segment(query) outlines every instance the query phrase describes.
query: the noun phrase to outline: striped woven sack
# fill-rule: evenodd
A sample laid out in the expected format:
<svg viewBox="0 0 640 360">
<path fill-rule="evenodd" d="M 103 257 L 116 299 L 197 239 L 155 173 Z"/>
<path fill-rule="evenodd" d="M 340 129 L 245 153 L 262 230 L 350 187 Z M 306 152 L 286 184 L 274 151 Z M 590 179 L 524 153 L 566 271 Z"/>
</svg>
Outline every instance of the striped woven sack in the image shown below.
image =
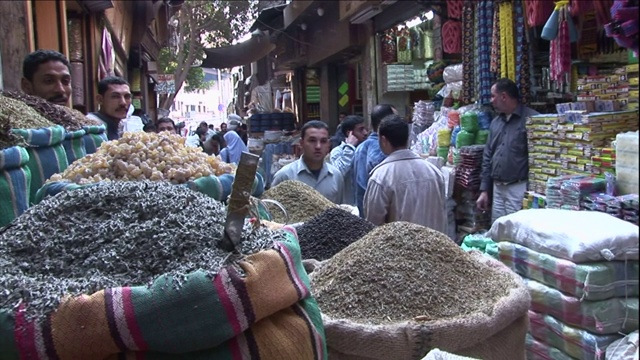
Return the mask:
<svg viewBox="0 0 640 360">
<path fill-rule="evenodd" d="M 554 347 L 543 342 L 537 340 L 531 335 L 527 333 L 525 341 L 527 360 L 574 360 L 574 359 L 562 351 Z"/>
<path fill-rule="evenodd" d="M 23 213 L 29 207 L 29 192 L 31 181 L 31 172 L 27 166 L 29 159 L 28 151 L 24 148 L 15 146 L 0 151 L 0 227 L 4 226 Z"/>
<path fill-rule="evenodd" d="M 63 144 L 67 157 L 68 164 L 70 164 L 76 160 L 82 158 L 87 154 L 86 149 L 84 136 L 86 135 L 86 131 L 83 129 L 73 131 L 67 131 L 65 134 L 65 139 L 63 142 Z"/>
<path fill-rule="evenodd" d="M 21 308 L 0 310 L 0 359 L 151 359 L 326 359 L 326 347 L 320 312 L 310 293 L 309 280 L 302 264 L 300 250 L 295 232 L 292 228 L 284 228 L 285 237 L 270 249 L 250 255 L 236 266 L 230 265 L 222 267 L 213 278 L 200 271 L 189 274 L 179 289 L 166 285 L 174 280 L 164 274 L 148 286 L 112 288 L 99 291 L 94 294 L 68 298 L 43 321 L 27 321 Z"/>
<path fill-rule="evenodd" d="M 63 144 L 65 137 L 65 129 L 61 126 L 37 129 L 13 129 L 12 132 L 24 138 L 27 144 L 27 150 L 29 154 L 29 160 L 27 165 L 31 171 L 32 179 L 29 194 L 30 203 L 32 202 L 38 190 L 52 175 L 63 172 L 68 166 L 67 156 Z"/>
<path fill-rule="evenodd" d="M 108 141 L 106 133 L 106 127 L 103 125 L 93 125 L 89 126 L 82 126 L 86 133 L 84 137 L 84 145 L 86 150 L 86 154 L 92 154 L 96 152 L 98 147 L 104 142 Z"/>
</svg>

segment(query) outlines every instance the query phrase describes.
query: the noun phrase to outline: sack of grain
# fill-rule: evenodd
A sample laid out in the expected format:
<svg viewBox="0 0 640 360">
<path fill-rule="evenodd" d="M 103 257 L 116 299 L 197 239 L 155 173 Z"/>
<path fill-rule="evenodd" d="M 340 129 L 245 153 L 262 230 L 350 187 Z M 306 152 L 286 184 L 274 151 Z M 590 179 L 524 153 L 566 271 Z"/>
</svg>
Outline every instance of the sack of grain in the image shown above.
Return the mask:
<svg viewBox="0 0 640 360">
<path fill-rule="evenodd" d="M 64 171 L 68 166 L 67 156 L 63 145 L 62 144 L 65 138 L 65 129 L 61 126 L 36 129 L 13 129 L 12 132 L 21 137 L 26 141 L 29 158 L 27 165 L 31 172 L 32 179 L 29 193 L 29 197 L 31 202 L 36 198 L 36 193 L 45 182 L 53 175 Z"/>
<path fill-rule="evenodd" d="M 527 360 L 575 360 L 570 356 L 564 352 L 554 347 L 543 342 L 539 341 L 529 334 L 526 334 L 526 342 L 525 344 L 526 348 Z"/>
<path fill-rule="evenodd" d="M 427 354 L 428 355 L 421 360 L 478 360 L 472 358 L 459 356 L 457 355 L 442 351 L 438 349 L 434 349 Z"/>
<path fill-rule="evenodd" d="M 94 125 L 92 126 L 84 126 L 83 129 L 86 133 L 84 137 L 84 143 L 86 151 L 86 154 L 91 154 L 95 153 L 102 143 L 108 141 L 106 133 L 106 127 L 103 125 Z"/>
<path fill-rule="evenodd" d="M 528 323 L 527 313 L 530 303 L 529 294 L 520 277 L 495 260 L 474 251 L 466 253 L 457 246 L 445 235 L 422 226 L 403 222 L 396 222 L 378 227 L 322 264 L 311 273 L 313 293 L 322 311 L 330 357 L 337 359 L 419 359 L 435 348 L 459 355 L 485 359 L 524 359 L 524 339 Z"/>
<path fill-rule="evenodd" d="M 606 351 L 605 360 L 639 360 L 639 331 L 636 330 L 623 338 L 614 342 L 607 347 Z"/>
<path fill-rule="evenodd" d="M 3 202 L 0 206 L 0 227 L 4 226 L 23 213 L 29 206 L 29 193 L 31 178 L 31 173 L 27 165 L 29 158 L 27 150 L 18 146 L 0 150 L 0 198 Z"/>
<path fill-rule="evenodd" d="M 638 245 L 639 241 L 638 226 L 622 220 L 605 213 L 592 211 L 578 211 L 555 209 L 527 209 L 505 216 L 496 220 L 486 235 L 497 242 L 508 241 L 519 244 L 533 250 L 577 263 L 597 261 L 628 260 L 639 260 L 639 254 Z"/>
<path fill-rule="evenodd" d="M 326 359 L 326 348 L 320 313 L 315 301 L 310 295 L 309 279 L 304 271 L 295 231 L 289 228 L 277 231 L 246 224 L 238 254 L 229 254 L 215 247 L 215 242 L 222 234 L 226 212 L 222 204 L 206 196 L 180 186 L 150 181 L 97 184 L 49 198 L 28 210 L 0 235 L 0 288 L 16 290 L 0 293 L 0 341 L 2 358 L 49 358 L 51 353 L 60 359 L 152 358 L 173 359 L 203 358 L 210 359 L 262 358 L 267 359 Z"/>
<path fill-rule="evenodd" d="M 63 142 L 63 146 L 65 150 L 67 156 L 67 160 L 69 164 L 80 158 L 84 157 L 87 153 L 86 152 L 86 148 L 84 140 L 84 136 L 86 135 L 86 131 L 82 129 L 74 131 L 66 131 L 65 138 Z"/>
</svg>

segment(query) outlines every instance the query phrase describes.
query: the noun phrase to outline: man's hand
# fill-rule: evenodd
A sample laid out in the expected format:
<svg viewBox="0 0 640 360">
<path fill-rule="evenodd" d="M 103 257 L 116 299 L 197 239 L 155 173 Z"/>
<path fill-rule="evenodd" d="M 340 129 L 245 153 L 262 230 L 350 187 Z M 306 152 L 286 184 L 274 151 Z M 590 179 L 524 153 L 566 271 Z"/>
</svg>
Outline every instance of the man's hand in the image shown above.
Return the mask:
<svg viewBox="0 0 640 360">
<path fill-rule="evenodd" d="M 352 131 L 349 131 L 346 139 L 345 140 L 346 143 L 351 145 L 353 146 L 357 146 L 358 142 L 359 142 L 357 138 L 354 136 Z"/>
<path fill-rule="evenodd" d="M 488 211 L 489 209 L 489 199 L 488 192 L 486 191 L 482 191 L 476 203 L 478 209 L 482 211 Z"/>
</svg>

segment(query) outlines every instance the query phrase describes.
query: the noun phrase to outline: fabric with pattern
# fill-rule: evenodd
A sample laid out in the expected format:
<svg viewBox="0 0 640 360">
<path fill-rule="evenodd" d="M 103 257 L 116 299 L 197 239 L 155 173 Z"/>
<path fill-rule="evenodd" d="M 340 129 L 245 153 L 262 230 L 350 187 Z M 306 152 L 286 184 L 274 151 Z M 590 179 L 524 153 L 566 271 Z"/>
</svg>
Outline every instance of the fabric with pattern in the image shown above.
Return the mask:
<svg viewBox="0 0 640 360">
<path fill-rule="evenodd" d="M 478 81 L 477 86 L 479 90 L 478 97 L 481 104 L 486 104 L 490 103 L 491 95 L 491 87 L 496 80 L 495 73 L 491 71 L 492 52 L 492 42 L 493 36 L 492 31 L 494 27 L 493 21 L 494 17 L 494 2 L 491 0 L 483 0 L 478 3 L 477 9 L 478 11 L 478 22 L 477 26 L 478 32 L 478 65 L 476 68 L 478 75 Z"/>
<path fill-rule="evenodd" d="M 474 13 L 475 1 L 471 0 L 465 0 L 463 5 L 462 16 L 462 26 L 463 30 L 462 39 L 462 52 L 463 80 L 461 94 L 460 93 L 462 103 L 467 104 L 471 103 L 474 96 L 474 55 L 475 51 L 474 18 Z"/>
<path fill-rule="evenodd" d="M 511 2 L 506 1 L 499 4 L 498 6 L 500 14 L 500 50 L 501 54 L 500 73 L 500 77 L 504 78 L 508 78 L 515 81 L 515 76 L 516 72 L 515 65 L 515 51 L 514 36 L 513 13 L 513 7 Z"/>
</svg>

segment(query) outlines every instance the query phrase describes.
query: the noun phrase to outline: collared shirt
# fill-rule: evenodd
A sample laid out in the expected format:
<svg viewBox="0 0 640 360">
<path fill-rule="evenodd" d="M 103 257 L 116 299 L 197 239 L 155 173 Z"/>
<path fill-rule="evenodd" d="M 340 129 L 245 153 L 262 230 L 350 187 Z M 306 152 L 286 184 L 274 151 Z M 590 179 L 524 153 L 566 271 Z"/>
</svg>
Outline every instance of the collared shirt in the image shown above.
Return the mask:
<svg viewBox="0 0 640 360">
<path fill-rule="evenodd" d="M 529 171 L 528 162 L 528 149 L 526 123 L 526 118 L 530 116 L 538 114 L 539 112 L 519 104 L 517 110 L 507 119 L 503 113 L 494 118 L 489 129 L 490 133 L 484 149 L 482 167 L 481 182 L 480 191 L 491 191 L 494 181 L 509 183 L 527 180 Z"/>
<path fill-rule="evenodd" d="M 361 216 L 363 216 L 363 200 L 369 178 L 369 175 L 373 168 L 382 162 L 387 157 L 380 148 L 377 132 L 372 132 L 366 140 L 357 147 L 354 157 L 353 164 L 353 179 L 355 190 L 356 204 L 360 212 Z"/>
<path fill-rule="evenodd" d="M 108 140 L 116 140 L 120 138 L 120 126 L 122 122 L 117 122 L 110 118 L 99 112 L 92 112 L 87 115 L 87 118 L 94 120 L 100 121 L 104 124 L 106 128 L 106 132 Z"/>
<path fill-rule="evenodd" d="M 286 180 L 294 180 L 302 182 L 310 186 L 334 203 L 341 204 L 342 202 L 344 182 L 343 177 L 339 170 L 333 165 L 328 163 L 324 163 L 317 178 L 313 173 L 306 165 L 301 156 L 301 158 L 285 166 L 275 173 L 271 185 L 272 187 Z"/>
<path fill-rule="evenodd" d="M 330 163 L 336 166 L 346 180 L 344 184 L 343 203 L 348 205 L 355 206 L 356 204 L 354 188 L 352 178 L 352 168 L 353 160 L 355 155 L 356 147 L 343 141 L 339 146 L 333 149 L 330 154 Z"/>
<path fill-rule="evenodd" d="M 446 234 L 448 225 L 447 218 L 444 174 L 436 166 L 421 158 L 408 149 L 395 151 L 373 169 L 364 198 L 364 210 L 365 218 L 376 225 L 398 221 L 405 221 L 428 227 Z"/>
</svg>

